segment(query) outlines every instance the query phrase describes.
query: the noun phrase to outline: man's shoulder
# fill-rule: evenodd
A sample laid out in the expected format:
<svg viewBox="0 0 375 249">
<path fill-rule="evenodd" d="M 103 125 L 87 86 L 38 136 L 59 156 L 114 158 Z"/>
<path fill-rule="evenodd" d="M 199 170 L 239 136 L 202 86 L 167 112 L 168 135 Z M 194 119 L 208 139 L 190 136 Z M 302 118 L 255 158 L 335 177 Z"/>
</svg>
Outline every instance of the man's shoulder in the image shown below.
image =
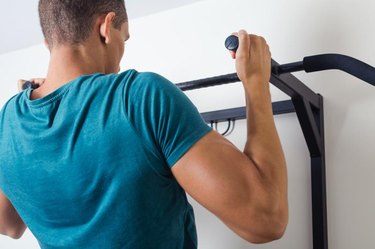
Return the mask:
<svg viewBox="0 0 375 249">
<path fill-rule="evenodd" d="M 179 95 L 179 89 L 171 82 L 159 74 L 152 72 L 139 72 L 135 70 L 128 70 L 118 74 L 96 74 L 83 77 L 77 80 L 77 81 L 71 89 L 69 96 L 73 98 L 82 99 L 80 100 L 94 98 L 103 99 L 107 98 L 110 100 L 120 96 L 126 100 L 132 102 L 137 101 L 141 98 L 149 99 L 155 96 L 163 97 L 166 98 L 171 95 Z"/>
<path fill-rule="evenodd" d="M 165 94 L 167 94 L 173 92 L 180 92 L 180 91 L 176 85 L 169 80 L 163 76 L 157 73 L 153 72 L 137 72 L 135 76 L 131 79 L 130 85 L 134 90 L 139 91 L 153 92 L 154 93 L 159 92 Z"/>
<path fill-rule="evenodd" d="M 173 84 L 161 75 L 154 72 L 139 72 L 135 69 L 131 69 L 117 74 L 95 74 L 87 76 L 82 78 L 83 82 L 86 82 L 88 86 L 93 87 L 93 85 L 101 86 L 125 85 L 131 87 L 151 87 L 160 86 L 160 84 Z"/>
<path fill-rule="evenodd" d="M 126 78 L 128 79 L 132 82 L 130 83 L 139 84 L 143 86 L 149 86 L 147 85 L 154 86 L 155 86 L 155 83 L 159 84 L 168 83 L 166 84 L 171 84 L 171 82 L 161 75 L 157 73 L 153 72 L 139 72 L 135 70 L 131 70 L 120 74 L 119 75 L 120 78 Z"/>
</svg>

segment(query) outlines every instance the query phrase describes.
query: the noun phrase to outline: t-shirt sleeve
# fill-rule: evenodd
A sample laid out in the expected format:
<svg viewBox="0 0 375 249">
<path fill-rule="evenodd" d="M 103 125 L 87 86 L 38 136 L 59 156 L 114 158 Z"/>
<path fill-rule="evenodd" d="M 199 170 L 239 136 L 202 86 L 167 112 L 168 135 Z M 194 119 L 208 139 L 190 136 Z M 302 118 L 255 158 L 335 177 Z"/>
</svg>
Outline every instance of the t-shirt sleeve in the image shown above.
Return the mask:
<svg viewBox="0 0 375 249">
<path fill-rule="evenodd" d="M 203 120 L 197 109 L 184 93 L 176 86 L 162 76 L 152 73 L 138 73 L 129 86 L 125 94 L 125 102 L 127 115 L 134 128 L 138 134 L 150 148 L 163 157 L 170 168 L 198 141 L 212 129 Z"/>
</svg>

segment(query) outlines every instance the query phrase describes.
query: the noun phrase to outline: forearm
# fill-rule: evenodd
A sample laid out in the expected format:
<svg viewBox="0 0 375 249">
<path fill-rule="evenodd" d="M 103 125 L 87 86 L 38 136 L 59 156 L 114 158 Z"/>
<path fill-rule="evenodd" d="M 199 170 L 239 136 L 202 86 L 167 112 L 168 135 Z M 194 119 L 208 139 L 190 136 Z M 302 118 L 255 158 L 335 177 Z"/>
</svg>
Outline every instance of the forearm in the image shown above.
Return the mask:
<svg viewBox="0 0 375 249">
<path fill-rule="evenodd" d="M 284 155 L 281 144 L 274 121 L 270 91 L 268 82 L 262 82 L 262 79 L 256 78 L 245 84 L 245 91 L 247 106 L 247 140 L 244 152 L 254 163 L 258 170 L 266 192 L 269 196 L 266 200 L 271 200 L 271 209 L 275 209 L 277 214 L 287 219 L 288 206 L 287 205 L 287 170 Z"/>
<path fill-rule="evenodd" d="M 261 80 L 255 79 L 245 87 L 245 91 L 247 107 L 247 141 L 243 152 L 252 159 L 257 166 L 260 172 L 265 174 L 265 177 L 270 176 L 273 178 L 279 176 L 279 173 L 286 173 L 284 153 L 283 152 L 280 140 L 275 125 L 272 107 L 271 96 L 269 91 L 268 82 L 258 82 Z M 279 167 L 269 167 L 269 165 L 276 165 Z"/>
</svg>

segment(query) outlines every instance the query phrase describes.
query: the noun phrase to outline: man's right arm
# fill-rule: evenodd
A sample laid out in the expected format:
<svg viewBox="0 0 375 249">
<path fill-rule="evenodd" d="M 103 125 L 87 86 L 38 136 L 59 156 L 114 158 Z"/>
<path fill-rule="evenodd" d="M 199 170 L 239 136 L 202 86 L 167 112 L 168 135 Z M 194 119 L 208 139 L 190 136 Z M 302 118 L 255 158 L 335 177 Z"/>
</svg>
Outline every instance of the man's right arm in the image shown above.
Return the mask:
<svg viewBox="0 0 375 249">
<path fill-rule="evenodd" d="M 239 151 L 234 145 L 216 132 L 209 133 L 196 143 L 172 168 L 172 172 L 182 187 L 197 201 L 217 216 L 230 228 L 241 237 L 252 243 L 263 243 L 278 239 L 283 235 L 288 221 L 287 178 L 286 164 L 280 141 L 277 133 L 273 117 L 269 86 L 271 57 L 268 46 L 263 38 L 255 36 L 249 36 L 242 30 L 239 34 L 240 45 L 236 55 L 236 65 L 238 74 L 244 85 L 247 105 L 248 126 L 247 141 L 244 152 Z"/>
</svg>

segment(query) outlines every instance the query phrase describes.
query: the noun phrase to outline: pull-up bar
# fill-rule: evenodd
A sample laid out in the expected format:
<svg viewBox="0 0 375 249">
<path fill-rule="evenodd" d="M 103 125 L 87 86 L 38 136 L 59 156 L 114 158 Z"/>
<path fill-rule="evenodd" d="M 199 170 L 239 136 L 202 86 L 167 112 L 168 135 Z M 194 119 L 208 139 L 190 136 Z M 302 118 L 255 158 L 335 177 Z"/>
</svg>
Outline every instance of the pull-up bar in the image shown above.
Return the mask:
<svg viewBox="0 0 375 249">
<path fill-rule="evenodd" d="M 370 84 L 375 86 L 375 68 L 359 60 L 345 55 L 337 54 L 323 54 L 319 55 L 305 57 L 302 62 L 297 62 L 280 65 L 272 65 L 272 73 L 278 76 L 284 74 L 301 71 L 304 71 L 308 73 L 335 69 L 343 71 L 356 77 Z M 184 91 L 208 87 L 237 82 L 241 81 L 235 73 L 203 79 L 176 84 L 180 89 Z"/>
<path fill-rule="evenodd" d="M 272 61 L 272 73 L 270 82 L 293 99 L 294 98 L 301 96 L 316 108 L 319 108 L 320 99 L 315 92 L 314 92 L 290 73 L 300 71 L 313 72 L 336 69 L 341 70 L 354 76 L 374 86 L 375 86 L 375 68 L 359 60 L 345 55 L 335 54 L 322 54 L 318 55 L 305 57 L 302 62 L 297 62 L 280 65 L 274 61 Z M 236 73 L 223 75 L 175 84 L 183 91 L 185 91 L 233 83 L 241 81 Z"/>
</svg>

